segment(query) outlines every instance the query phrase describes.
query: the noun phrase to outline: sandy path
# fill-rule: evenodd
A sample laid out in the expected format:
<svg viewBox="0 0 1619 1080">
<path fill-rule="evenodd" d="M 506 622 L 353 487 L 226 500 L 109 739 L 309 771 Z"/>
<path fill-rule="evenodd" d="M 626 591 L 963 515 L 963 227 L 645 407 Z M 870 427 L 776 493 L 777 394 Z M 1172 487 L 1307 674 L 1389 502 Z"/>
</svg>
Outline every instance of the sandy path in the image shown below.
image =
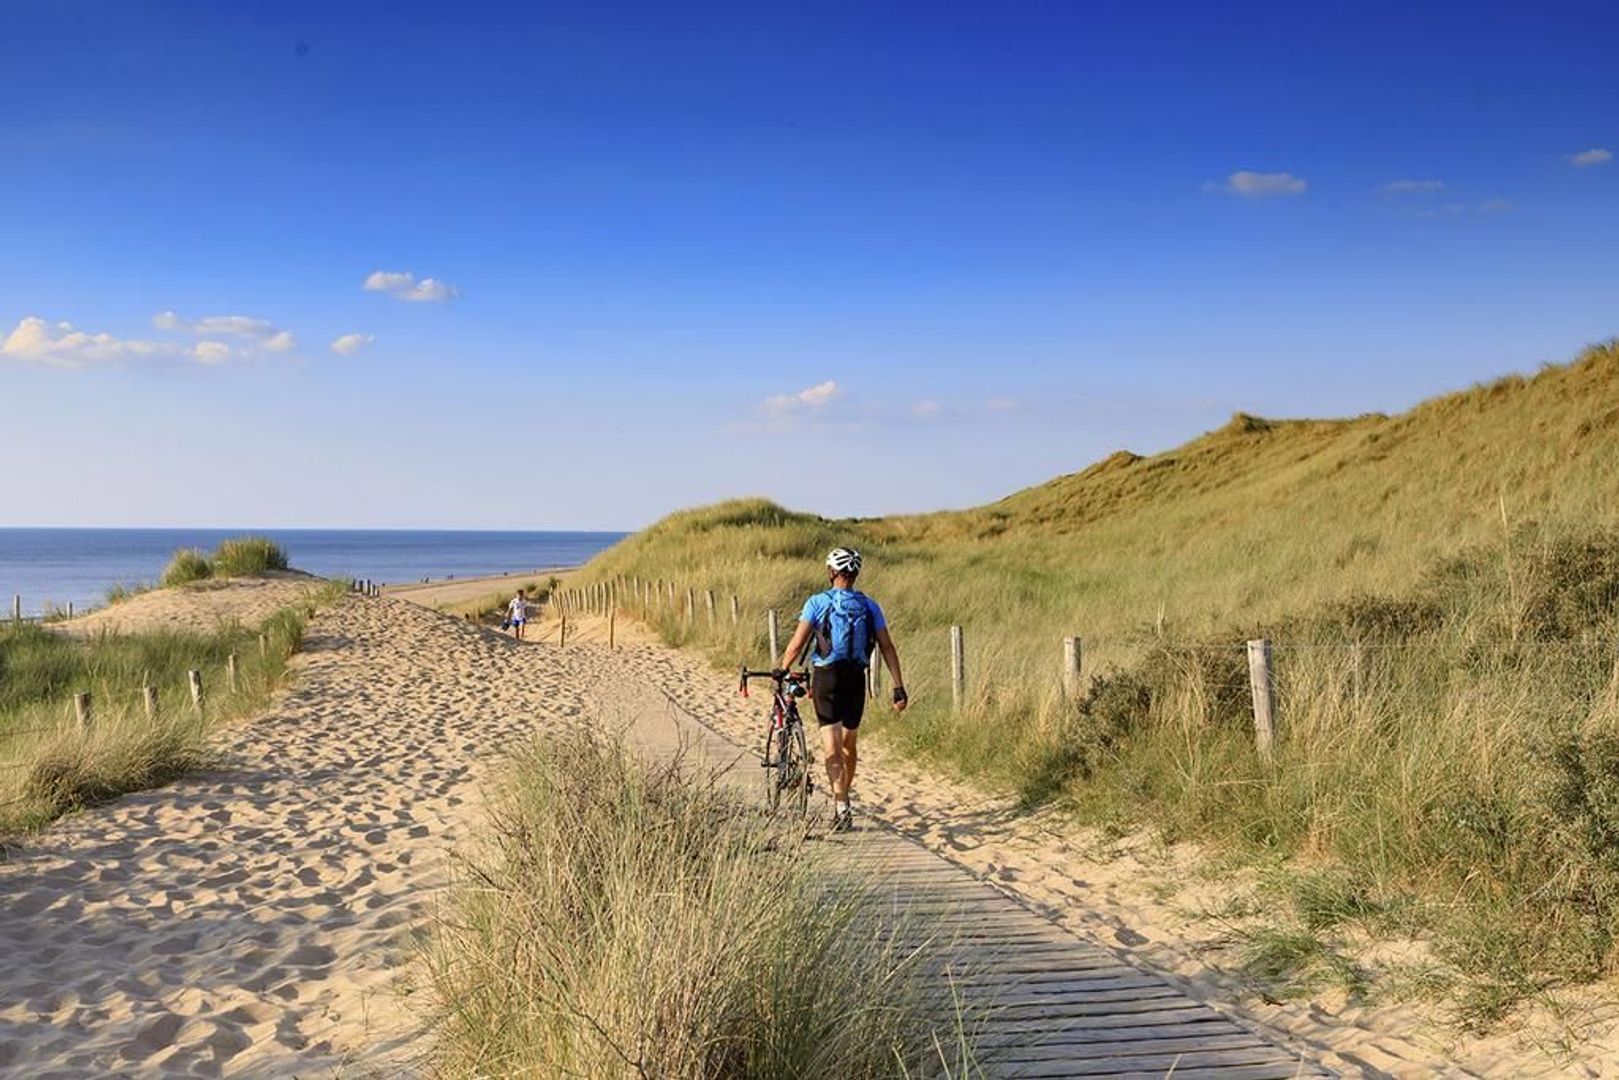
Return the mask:
<svg viewBox="0 0 1619 1080">
<path fill-rule="evenodd" d="M 412 956 L 410 931 L 425 919 L 449 849 L 476 821 L 485 761 L 544 721 L 570 723 L 583 709 L 571 668 L 584 652 L 518 648 L 507 639 L 393 600 L 351 599 L 314 619 L 293 689 L 261 719 L 231 731 L 231 766 L 62 821 L 0 870 L 0 957 L 0 1072 L 22 1069 L 35 1076 L 87 1076 L 113 1073 L 280 1076 L 372 1064 L 393 1073 L 418 1031 L 397 990 Z"/>
</svg>

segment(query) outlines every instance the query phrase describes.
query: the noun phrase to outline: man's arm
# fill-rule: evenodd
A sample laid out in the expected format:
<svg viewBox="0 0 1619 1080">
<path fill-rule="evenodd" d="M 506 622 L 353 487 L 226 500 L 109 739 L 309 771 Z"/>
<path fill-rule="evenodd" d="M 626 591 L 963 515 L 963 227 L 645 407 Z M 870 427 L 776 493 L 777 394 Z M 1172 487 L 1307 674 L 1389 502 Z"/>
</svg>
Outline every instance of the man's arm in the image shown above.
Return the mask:
<svg viewBox="0 0 1619 1080">
<path fill-rule="evenodd" d="M 799 621 L 782 657 L 780 667 L 784 669 L 790 669 L 793 661 L 804 647 L 812 631 L 812 625 L 809 621 Z"/>
<path fill-rule="evenodd" d="M 883 627 L 876 632 L 878 646 L 884 661 L 892 677 L 895 690 L 900 691 L 904 689 L 904 682 L 897 649 L 887 628 Z M 902 712 L 909 702 L 905 698 L 895 702 L 895 709 Z"/>
</svg>

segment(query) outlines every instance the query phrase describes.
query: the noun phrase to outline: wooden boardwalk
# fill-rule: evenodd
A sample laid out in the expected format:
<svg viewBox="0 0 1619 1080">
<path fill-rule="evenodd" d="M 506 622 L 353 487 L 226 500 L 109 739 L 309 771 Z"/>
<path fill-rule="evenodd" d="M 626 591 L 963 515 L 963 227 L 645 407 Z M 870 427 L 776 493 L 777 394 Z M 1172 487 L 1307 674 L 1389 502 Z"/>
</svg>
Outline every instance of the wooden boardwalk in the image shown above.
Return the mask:
<svg viewBox="0 0 1619 1080">
<path fill-rule="evenodd" d="M 858 819 L 856 831 L 824 836 L 817 827 L 813 843 L 836 869 L 847 871 L 892 911 L 896 933 L 945 942 L 939 988 L 941 1039 L 948 1046 L 958 1015 L 968 1017 L 980 1067 L 991 1077 L 1156 1077 L 1266 1080 L 1337 1075 L 1255 1027 L 1247 1026 L 1192 998 L 1155 973 L 1130 965 L 1113 953 L 1039 915 L 941 855 L 871 819 Z M 712 762 L 730 761 L 727 780 L 757 796 L 759 779 L 757 757 L 700 721 L 669 695 L 664 696 L 691 749 L 699 749 Z M 811 804 L 816 819 L 830 805 L 817 798 Z"/>
<path fill-rule="evenodd" d="M 874 888 L 900 924 L 948 943 L 940 997 L 941 1009 L 953 1016 L 958 997 L 972 1025 L 980 1062 L 992 1077 L 1213 1077 L 1266 1080 L 1334 1074 L 1178 990 L 1159 977 L 1123 962 L 1115 955 L 1036 914 L 938 854 L 877 824 L 824 840 L 831 860 Z"/>
</svg>

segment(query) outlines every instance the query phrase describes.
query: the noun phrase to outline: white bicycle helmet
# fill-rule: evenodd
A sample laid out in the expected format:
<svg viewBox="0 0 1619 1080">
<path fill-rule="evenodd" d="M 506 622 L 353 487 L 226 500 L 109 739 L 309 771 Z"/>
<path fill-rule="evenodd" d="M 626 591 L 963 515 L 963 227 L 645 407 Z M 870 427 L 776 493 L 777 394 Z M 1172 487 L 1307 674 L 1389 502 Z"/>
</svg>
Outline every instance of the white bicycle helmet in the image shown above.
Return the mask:
<svg viewBox="0 0 1619 1080">
<path fill-rule="evenodd" d="M 832 550 L 826 558 L 826 567 L 835 573 L 858 574 L 862 566 L 862 556 L 856 549 L 840 547 Z"/>
</svg>

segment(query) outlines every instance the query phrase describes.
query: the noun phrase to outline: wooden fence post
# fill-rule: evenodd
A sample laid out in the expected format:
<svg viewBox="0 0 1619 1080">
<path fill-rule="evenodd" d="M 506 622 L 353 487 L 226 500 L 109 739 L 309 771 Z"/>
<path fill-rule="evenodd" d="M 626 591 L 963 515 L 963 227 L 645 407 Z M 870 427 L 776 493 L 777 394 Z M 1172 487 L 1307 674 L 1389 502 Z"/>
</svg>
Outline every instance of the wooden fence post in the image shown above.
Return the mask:
<svg viewBox="0 0 1619 1080">
<path fill-rule="evenodd" d="M 734 626 L 740 623 L 740 603 L 737 594 L 732 594 L 730 598 L 730 606 L 731 620 Z"/>
<path fill-rule="evenodd" d="M 233 652 L 227 655 L 227 672 L 229 691 L 233 694 L 237 693 L 239 688 L 237 655 Z"/>
<path fill-rule="evenodd" d="M 1252 696 L 1255 733 L 1258 751 L 1262 759 L 1269 761 L 1272 755 L 1274 736 L 1274 688 L 1272 658 L 1272 644 L 1267 638 L 1247 641 L 1247 648 Z"/>
<path fill-rule="evenodd" d="M 13 606 L 13 620 L 20 623 L 22 616 L 22 602 L 20 594 L 14 594 Z"/>
<path fill-rule="evenodd" d="M 261 660 L 267 659 L 268 649 L 267 638 L 265 634 L 261 633 L 258 636 L 258 644 Z"/>
<path fill-rule="evenodd" d="M 775 609 L 770 609 L 767 620 L 770 656 L 769 660 L 772 668 L 780 655 L 778 637 L 778 615 Z"/>
<path fill-rule="evenodd" d="M 158 694 L 156 688 L 148 684 L 142 687 L 143 703 L 147 719 L 152 720 L 156 718 L 158 710 Z"/>
<path fill-rule="evenodd" d="M 616 649 L 616 609 L 610 608 L 607 615 L 608 623 L 608 646 L 610 650 Z"/>
<path fill-rule="evenodd" d="M 963 627 L 953 624 L 950 628 L 952 697 L 953 709 L 959 711 L 962 706 L 965 692 L 965 653 Z"/>
<path fill-rule="evenodd" d="M 88 729 L 91 718 L 91 695 L 87 692 L 79 692 L 74 695 L 74 709 L 79 729 L 83 731 Z"/>
<path fill-rule="evenodd" d="M 1063 651 L 1062 678 L 1064 695 L 1068 701 L 1077 701 L 1080 696 L 1080 687 L 1082 640 L 1077 636 L 1068 636 L 1063 638 Z"/>
<path fill-rule="evenodd" d="M 191 696 L 195 710 L 200 714 L 203 710 L 203 689 L 200 671 L 192 668 L 187 674 L 188 682 Z"/>
<path fill-rule="evenodd" d="M 695 601 L 695 592 L 693 588 L 688 587 L 686 591 L 685 620 L 688 628 L 693 620 Z"/>
<path fill-rule="evenodd" d="M 567 612 L 563 610 L 560 617 L 560 628 L 559 647 L 565 647 L 566 643 L 568 625 Z"/>
<path fill-rule="evenodd" d="M 709 625 L 711 629 L 715 626 L 716 621 L 715 606 L 715 595 L 713 589 L 707 589 L 705 593 L 706 608 L 707 612 Z"/>
<path fill-rule="evenodd" d="M 70 599 L 67 603 L 66 612 L 67 618 L 70 620 L 74 618 L 74 603 Z"/>
</svg>

